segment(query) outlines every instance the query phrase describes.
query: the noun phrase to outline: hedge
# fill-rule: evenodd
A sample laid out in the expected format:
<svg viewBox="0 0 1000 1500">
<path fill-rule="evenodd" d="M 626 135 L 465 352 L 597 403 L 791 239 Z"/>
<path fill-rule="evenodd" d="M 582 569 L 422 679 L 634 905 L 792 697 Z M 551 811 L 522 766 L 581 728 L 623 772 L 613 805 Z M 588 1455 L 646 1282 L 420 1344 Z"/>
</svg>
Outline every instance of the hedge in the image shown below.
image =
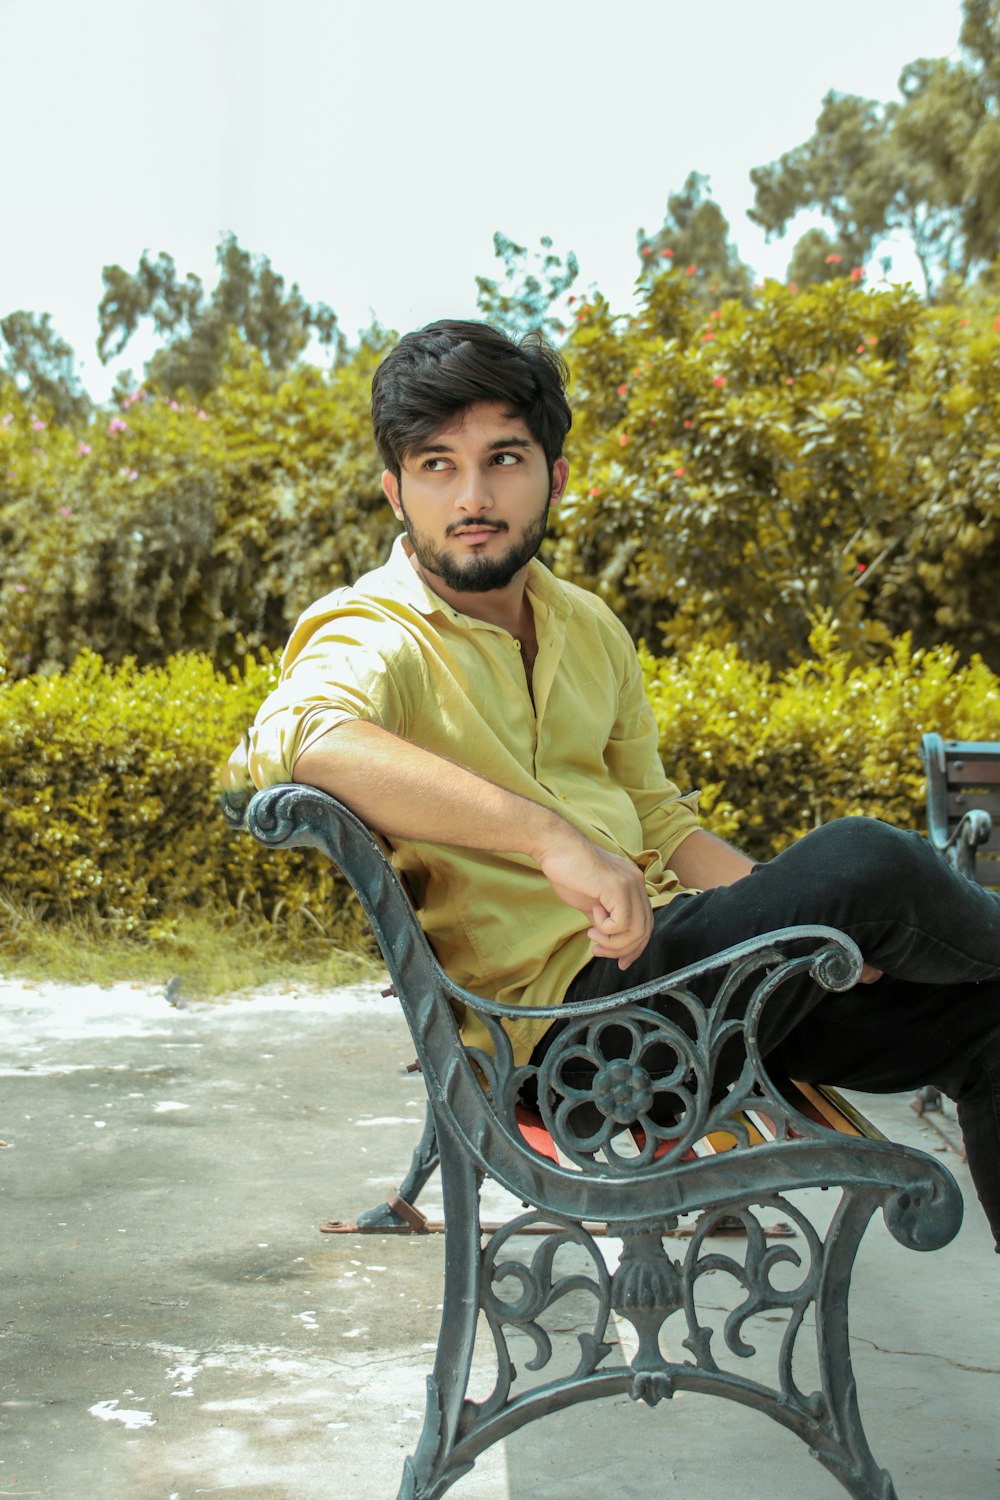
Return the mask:
<svg viewBox="0 0 1000 1500">
<path fill-rule="evenodd" d="M 0 762 L 4 769 L 0 803 L 0 886 L 16 904 L 31 906 L 54 921 L 85 911 L 109 922 L 122 933 L 156 936 L 183 906 L 207 907 L 223 916 L 248 904 L 274 922 L 308 922 L 345 948 L 362 948 L 364 921 L 345 884 L 308 851 L 268 851 L 226 825 L 216 805 L 223 765 L 275 677 L 274 659 L 248 660 L 242 671 L 219 672 L 203 654 L 178 655 L 160 667 L 138 668 L 133 661 L 108 666 L 93 652 L 83 652 L 67 673 L 0 682 Z"/>
<path fill-rule="evenodd" d="M 343 881 L 332 875 L 310 851 L 268 852 L 226 827 L 215 806 L 222 766 L 274 678 L 275 660 L 265 655 L 222 673 L 202 654 L 177 655 L 160 667 L 109 664 L 85 651 L 65 674 L 0 680 L 0 883 L 17 902 L 34 904 L 54 920 L 86 910 L 115 923 L 123 932 L 156 933 L 185 902 L 226 915 L 249 902 L 271 919 L 316 920 L 341 947 L 364 947 L 363 920 Z M 859 668 L 829 630 L 816 630 L 810 643 L 815 659 L 782 672 L 743 658 L 734 646 L 699 647 L 665 660 L 642 651 L 647 689 L 658 720 L 663 764 L 683 788 L 701 786 L 706 826 L 766 858 L 820 822 L 851 813 L 873 814 L 901 827 L 923 827 L 923 779 L 916 750 L 922 730 L 935 729 L 947 737 L 1000 738 L 1000 680 L 978 660 L 962 666 L 950 649 L 916 650 L 906 636 L 894 641 L 886 663 Z"/>
</svg>

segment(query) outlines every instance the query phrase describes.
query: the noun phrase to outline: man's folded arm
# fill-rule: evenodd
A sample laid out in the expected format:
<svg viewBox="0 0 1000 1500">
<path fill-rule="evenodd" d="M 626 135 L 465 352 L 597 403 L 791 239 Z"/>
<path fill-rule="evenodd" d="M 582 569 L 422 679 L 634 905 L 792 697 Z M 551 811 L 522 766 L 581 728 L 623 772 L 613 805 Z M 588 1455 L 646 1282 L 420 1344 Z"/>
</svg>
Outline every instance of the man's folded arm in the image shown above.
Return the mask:
<svg viewBox="0 0 1000 1500">
<path fill-rule="evenodd" d="M 643 876 L 634 864 L 594 845 L 555 812 L 507 790 L 368 721 L 343 722 L 306 747 L 294 762 L 294 780 L 328 791 L 384 837 L 527 855 L 536 862 L 559 898 L 588 917 L 595 956 L 615 958 L 623 968 L 642 952 L 653 927 Z"/>
</svg>

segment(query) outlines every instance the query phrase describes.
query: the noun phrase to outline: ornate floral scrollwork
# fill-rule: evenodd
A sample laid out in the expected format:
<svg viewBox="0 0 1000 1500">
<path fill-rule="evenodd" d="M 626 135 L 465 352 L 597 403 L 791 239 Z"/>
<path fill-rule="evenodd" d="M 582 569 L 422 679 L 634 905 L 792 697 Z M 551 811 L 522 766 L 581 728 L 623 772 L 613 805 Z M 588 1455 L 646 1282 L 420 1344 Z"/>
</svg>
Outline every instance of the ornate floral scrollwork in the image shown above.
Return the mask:
<svg viewBox="0 0 1000 1500">
<path fill-rule="evenodd" d="M 611 1304 L 617 1314 L 633 1325 L 639 1338 L 639 1348 L 632 1362 L 634 1377 L 632 1396 L 654 1406 L 662 1397 L 673 1395 L 673 1387 L 659 1347 L 660 1330 L 666 1319 L 683 1305 L 684 1291 L 681 1268 L 664 1250 L 661 1227 L 638 1227 L 624 1232 L 622 1256 L 611 1280 Z"/>
<path fill-rule="evenodd" d="M 493 1393 L 478 1409 L 479 1419 L 487 1418 L 506 1403 L 516 1374 L 509 1352 L 506 1329 L 515 1328 L 529 1337 L 536 1350 L 525 1368 L 539 1372 L 549 1363 L 553 1352 L 550 1336 L 539 1320 L 545 1311 L 571 1293 L 583 1291 L 596 1300 L 590 1329 L 577 1334 L 581 1357 L 570 1379 L 576 1381 L 594 1372 L 612 1350 L 604 1340 L 611 1309 L 611 1284 L 607 1266 L 591 1235 L 580 1225 L 552 1221 L 533 1211 L 509 1222 L 491 1236 L 482 1253 L 481 1305 L 492 1335 L 497 1354 L 498 1378 Z M 512 1238 L 542 1223 L 553 1231 L 540 1240 L 529 1261 L 514 1254 L 500 1258 Z M 571 1245 L 584 1252 L 589 1262 L 587 1270 L 558 1274 L 555 1263 L 558 1252 Z M 500 1289 L 504 1282 L 514 1282 L 515 1292 L 504 1294 Z"/>
<path fill-rule="evenodd" d="M 676 1022 L 646 1008 L 633 1006 L 612 1016 L 572 1023 L 561 1033 L 547 1054 L 537 1074 L 539 1104 L 546 1126 L 565 1155 L 579 1164 L 589 1163 L 599 1151 L 607 1162 L 630 1168 L 648 1163 L 659 1153 L 681 1156 L 698 1136 L 708 1108 L 708 1087 L 697 1039 Z M 626 1126 L 635 1126 L 634 1149 L 623 1155 L 613 1139 Z"/>
</svg>

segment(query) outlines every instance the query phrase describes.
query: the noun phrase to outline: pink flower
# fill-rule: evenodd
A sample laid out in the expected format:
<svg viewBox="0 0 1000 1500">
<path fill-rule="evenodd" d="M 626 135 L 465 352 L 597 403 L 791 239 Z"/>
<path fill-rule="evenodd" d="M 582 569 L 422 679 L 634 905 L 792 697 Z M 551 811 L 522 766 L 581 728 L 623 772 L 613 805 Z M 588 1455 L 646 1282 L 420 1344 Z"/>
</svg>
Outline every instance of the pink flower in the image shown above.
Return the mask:
<svg viewBox="0 0 1000 1500">
<path fill-rule="evenodd" d="M 600 495 L 601 491 L 599 486 L 590 487 L 589 494 L 589 498 L 596 498 Z"/>
<path fill-rule="evenodd" d="M 208 419 L 207 414 L 203 409 L 199 409 L 197 413 L 197 418 L 204 421 Z"/>
<path fill-rule="evenodd" d="M 791 387 L 794 383 L 794 378 L 790 376 L 787 379 L 786 384 Z"/>
<path fill-rule="evenodd" d="M 870 335 L 866 337 L 866 342 L 869 347 L 873 347 L 877 345 L 878 341 L 878 337 L 874 335 Z"/>
<path fill-rule="evenodd" d="M 109 435 L 114 435 L 124 432 L 128 430 L 128 424 L 122 419 L 116 416 L 110 420 L 107 430 Z"/>
<path fill-rule="evenodd" d="M 32 430 L 37 431 L 45 430 L 47 426 L 47 423 L 37 418 L 34 418 L 31 423 Z"/>
<path fill-rule="evenodd" d="M 718 375 L 713 379 L 713 385 L 720 388 L 726 385 L 726 380 L 724 376 Z"/>
<path fill-rule="evenodd" d="M 683 476 L 686 472 L 684 466 L 678 466 L 674 471 L 674 476 L 679 478 Z"/>
<path fill-rule="evenodd" d="M 60 509 L 60 514 L 65 517 L 68 517 L 72 515 L 72 509 L 67 506 L 61 506 Z"/>
<path fill-rule="evenodd" d="M 707 342 L 715 341 L 714 340 L 716 336 L 714 332 L 708 332 L 702 335 L 702 341 Z"/>
<path fill-rule="evenodd" d="M 798 289 L 797 283 L 793 282 L 788 282 L 788 289 L 793 295 L 797 293 Z"/>
<path fill-rule="evenodd" d="M 620 396 L 625 396 L 628 392 L 628 385 L 625 383 L 621 383 L 617 388 L 617 394 Z"/>
<path fill-rule="evenodd" d="M 5 428 L 10 426 L 13 421 L 13 413 L 8 412 L 0 422 L 0 426 Z"/>
<path fill-rule="evenodd" d="M 624 433 L 620 436 L 619 441 L 620 445 L 624 447 L 628 444 L 629 440 L 629 435 L 626 433 Z"/>
<path fill-rule="evenodd" d="M 179 404 L 176 400 L 172 400 L 169 404 L 169 409 L 174 412 L 179 412 L 180 408 Z M 574 300 L 571 297 L 570 301 Z"/>
<path fill-rule="evenodd" d="M 15 592 L 22 594 L 27 593 L 27 586 L 22 584 L 16 584 L 15 587 Z"/>
<path fill-rule="evenodd" d="M 78 446 L 78 455 L 82 457 L 88 456 L 92 453 L 92 449 L 91 445 L 85 442 L 81 442 Z"/>
<path fill-rule="evenodd" d="M 857 345 L 856 350 L 857 354 L 862 354 L 866 352 L 866 345 L 862 342 Z"/>
</svg>

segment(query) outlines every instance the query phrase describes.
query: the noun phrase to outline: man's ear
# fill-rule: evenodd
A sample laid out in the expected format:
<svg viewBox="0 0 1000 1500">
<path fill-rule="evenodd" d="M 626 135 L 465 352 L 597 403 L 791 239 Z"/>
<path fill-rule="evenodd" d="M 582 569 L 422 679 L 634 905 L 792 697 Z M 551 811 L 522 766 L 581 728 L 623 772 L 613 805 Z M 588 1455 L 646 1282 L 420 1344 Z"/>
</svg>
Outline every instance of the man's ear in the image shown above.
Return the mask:
<svg viewBox="0 0 1000 1500">
<path fill-rule="evenodd" d="M 400 500 L 400 488 L 399 479 L 387 468 L 381 475 L 381 486 L 397 519 L 402 521 L 403 517 L 402 506 Z"/>
<path fill-rule="evenodd" d="M 550 504 L 557 505 L 563 497 L 568 481 L 569 473 L 569 462 L 561 455 L 555 462 L 553 466 L 550 496 Z"/>
</svg>

